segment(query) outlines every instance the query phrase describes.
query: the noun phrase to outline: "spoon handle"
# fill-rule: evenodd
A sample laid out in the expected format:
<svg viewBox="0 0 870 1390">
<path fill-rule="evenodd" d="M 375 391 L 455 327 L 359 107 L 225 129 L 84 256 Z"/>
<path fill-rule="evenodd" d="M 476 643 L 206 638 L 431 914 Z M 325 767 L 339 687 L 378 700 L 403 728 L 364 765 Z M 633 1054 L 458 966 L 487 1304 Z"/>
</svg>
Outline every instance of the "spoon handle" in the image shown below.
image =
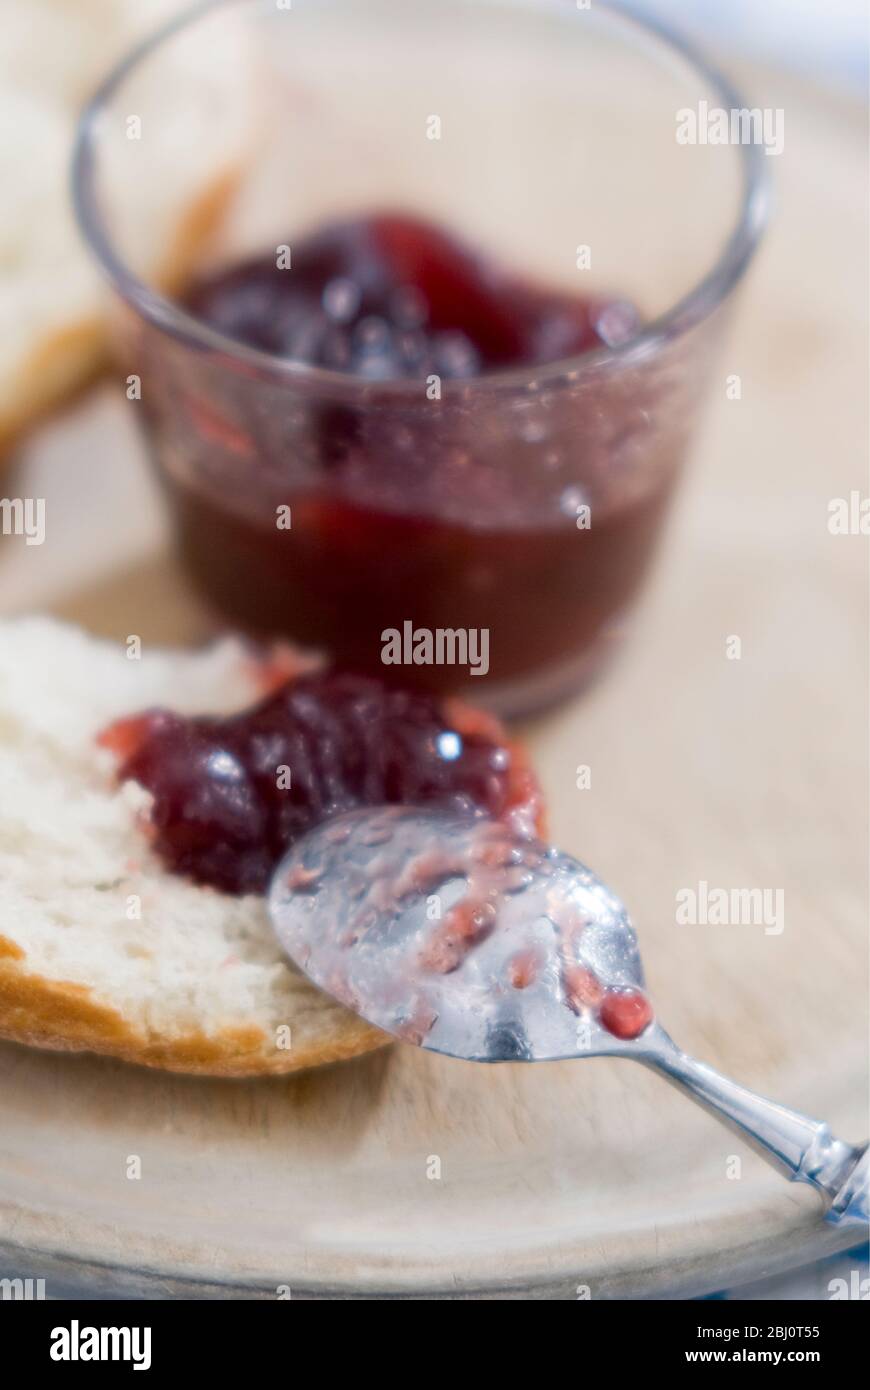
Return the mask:
<svg viewBox="0 0 870 1390">
<path fill-rule="evenodd" d="M 747 1138 L 769 1160 L 787 1173 L 791 1180 L 813 1184 L 830 1202 L 826 1220 L 841 1227 L 868 1223 L 868 1144 L 853 1146 L 833 1137 L 827 1125 L 762 1097 L 722 1075 L 713 1068 L 685 1054 L 667 1039 L 669 1045 L 656 1049 L 641 1059 Z"/>
</svg>

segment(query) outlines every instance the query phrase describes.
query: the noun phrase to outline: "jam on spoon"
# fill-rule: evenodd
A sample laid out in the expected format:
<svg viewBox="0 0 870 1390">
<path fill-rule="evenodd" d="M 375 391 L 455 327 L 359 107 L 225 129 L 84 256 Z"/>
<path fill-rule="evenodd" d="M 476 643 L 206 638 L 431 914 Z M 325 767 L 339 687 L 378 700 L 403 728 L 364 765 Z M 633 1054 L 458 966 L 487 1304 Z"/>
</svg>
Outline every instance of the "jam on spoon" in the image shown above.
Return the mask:
<svg viewBox="0 0 870 1390">
<path fill-rule="evenodd" d="M 475 1062 L 539 1062 L 604 1056 L 635 1060 L 653 1069 L 747 1137 L 789 1178 L 812 1185 L 824 1197 L 829 1223 L 866 1228 L 868 1217 L 868 1146 L 835 1139 L 826 1124 L 758 1096 L 680 1050 L 666 1032 L 648 1000 L 636 934 L 621 899 L 588 868 L 568 854 L 485 819 L 459 817 L 431 808 L 386 807 L 350 812 L 312 830 L 292 847 L 276 868 L 268 899 L 275 937 L 291 960 L 312 980 L 375 1025 L 423 1049 Z M 309 878 L 309 892 L 297 891 L 299 871 Z M 440 919 L 429 911 L 432 901 L 443 904 Z"/>
</svg>

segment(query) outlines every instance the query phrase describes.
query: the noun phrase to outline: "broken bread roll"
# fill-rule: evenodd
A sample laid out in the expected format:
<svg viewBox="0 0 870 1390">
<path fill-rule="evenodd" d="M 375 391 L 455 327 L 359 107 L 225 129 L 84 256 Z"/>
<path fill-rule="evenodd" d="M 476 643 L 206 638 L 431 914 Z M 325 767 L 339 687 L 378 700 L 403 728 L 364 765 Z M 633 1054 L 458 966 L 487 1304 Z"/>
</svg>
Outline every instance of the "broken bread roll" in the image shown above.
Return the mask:
<svg viewBox="0 0 870 1390">
<path fill-rule="evenodd" d="M 27 4 L 4 6 L 0 47 L 0 181 L 6 194 L 0 232 L 0 457 L 33 422 L 91 377 L 107 358 L 109 291 L 75 221 L 70 190 L 70 166 L 78 116 L 99 83 L 136 43 L 185 8 L 180 0 L 150 0 L 144 7 L 135 0 L 28 0 Z M 213 69 L 227 67 L 233 51 L 214 52 L 215 39 L 200 52 L 187 46 L 183 66 L 148 69 L 135 93 L 143 117 L 142 138 L 153 152 L 144 166 L 121 129 L 117 143 L 129 166 L 123 187 L 127 220 L 137 231 L 140 250 L 134 270 L 168 292 L 185 280 L 220 224 L 235 187 L 250 135 L 250 110 L 220 102 L 221 87 Z M 230 27 L 222 27 L 220 41 L 228 48 L 235 40 Z M 161 139 L 166 148 L 161 159 L 152 147 Z M 221 139 L 212 135 L 219 119 Z"/>
<path fill-rule="evenodd" d="M 143 650 L 140 659 L 129 660 L 124 646 L 101 641 L 48 618 L 19 618 L 0 623 L 0 1037 L 44 1048 L 97 1052 L 172 1071 L 234 1077 L 285 1073 L 355 1056 L 390 1040 L 317 989 L 289 967 L 273 936 L 262 896 L 233 897 L 167 872 L 152 852 L 143 828 L 149 796 L 136 782 L 118 783 L 113 757 L 95 743 L 99 732 L 115 719 L 154 705 L 186 713 L 228 713 L 256 702 L 275 678 L 275 666 L 263 666 L 242 643 L 228 638 L 201 652 Z M 289 657 L 277 669 L 290 676 Z"/>
</svg>

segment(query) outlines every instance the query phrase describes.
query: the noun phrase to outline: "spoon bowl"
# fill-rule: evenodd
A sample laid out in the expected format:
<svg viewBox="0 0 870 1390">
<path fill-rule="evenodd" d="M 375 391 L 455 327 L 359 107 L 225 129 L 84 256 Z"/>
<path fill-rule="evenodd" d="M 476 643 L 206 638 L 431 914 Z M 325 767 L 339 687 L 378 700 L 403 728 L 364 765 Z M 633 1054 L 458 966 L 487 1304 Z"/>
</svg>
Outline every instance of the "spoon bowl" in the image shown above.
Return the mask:
<svg viewBox="0 0 870 1390">
<path fill-rule="evenodd" d="M 652 1019 L 636 937 L 623 904 L 592 872 L 569 855 L 517 834 L 493 821 L 434 811 L 389 807 L 349 813 L 316 828 L 290 851 L 272 881 L 269 909 L 284 951 L 319 985 L 377 1027 L 433 1051 L 480 1062 L 552 1060 L 641 1049 Z"/>
</svg>

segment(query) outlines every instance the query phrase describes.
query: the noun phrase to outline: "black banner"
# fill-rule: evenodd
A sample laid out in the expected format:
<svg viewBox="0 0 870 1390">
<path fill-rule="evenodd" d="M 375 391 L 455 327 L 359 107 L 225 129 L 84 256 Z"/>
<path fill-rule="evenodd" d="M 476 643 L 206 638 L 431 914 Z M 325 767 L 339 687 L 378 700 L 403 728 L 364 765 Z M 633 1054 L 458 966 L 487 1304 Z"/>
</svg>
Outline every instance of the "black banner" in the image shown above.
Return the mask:
<svg viewBox="0 0 870 1390">
<path fill-rule="evenodd" d="M 303 1347 L 299 1339 L 317 1334 L 323 1326 L 313 1312 L 310 1299 L 284 1298 L 217 1303 L 174 1300 L 139 1302 L 0 1301 L 0 1334 L 7 1365 L 10 1357 L 27 1372 L 32 1370 L 59 1376 L 99 1375 L 100 1371 L 160 1376 L 176 1370 L 251 1376 L 287 1364 L 289 1336 L 298 1354 Z M 857 1306 L 867 1298 L 865 1290 L 854 1299 L 826 1302 L 705 1300 L 680 1302 L 580 1302 L 561 1326 L 575 1341 L 578 1371 L 611 1359 L 613 1374 L 652 1373 L 686 1367 L 701 1376 L 718 1367 L 759 1366 L 775 1373 L 798 1366 L 828 1375 L 855 1365 L 866 1341 L 866 1311 Z M 334 1342 L 312 1341 L 310 1355 L 325 1354 L 330 1371 L 342 1363 Z M 440 1336 L 427 1360 L 427 1377 L 433 1376 L 444 1340 Z M 366 1342 L 367 1358 L 372 1354 L 373 1328 Z M 488 1349 L 486 1372 L 491 1378 L 490 1353 Z M 390 1356 L 381 1336 L 381 1355 Z"/>
</svg>

